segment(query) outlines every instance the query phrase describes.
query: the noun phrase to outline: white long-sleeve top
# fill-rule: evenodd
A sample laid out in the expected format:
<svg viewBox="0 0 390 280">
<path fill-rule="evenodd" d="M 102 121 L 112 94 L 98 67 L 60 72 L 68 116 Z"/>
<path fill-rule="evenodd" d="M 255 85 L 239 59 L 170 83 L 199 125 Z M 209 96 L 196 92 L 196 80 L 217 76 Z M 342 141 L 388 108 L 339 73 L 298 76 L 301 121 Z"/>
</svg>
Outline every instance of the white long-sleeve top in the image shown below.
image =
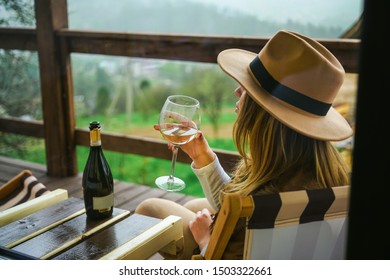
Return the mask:
<svg viewBox="0 0 390 280">
<path fill-rule="evenodd" d="M 191 167 L 193 171 L 197 177 L 202 187 L 204 193 L 210 204 L 216 212 L 220 207 L 220 203 L 218 198 L 219 192 L 224 185 L 231 180 L 230 176 L 224 170 L 219 161 L 218 157 L 215 157 L 214 161 L 207 165 L 203 167 L 198 169 L 194 168 L 192 163 Z"/>
</svg>

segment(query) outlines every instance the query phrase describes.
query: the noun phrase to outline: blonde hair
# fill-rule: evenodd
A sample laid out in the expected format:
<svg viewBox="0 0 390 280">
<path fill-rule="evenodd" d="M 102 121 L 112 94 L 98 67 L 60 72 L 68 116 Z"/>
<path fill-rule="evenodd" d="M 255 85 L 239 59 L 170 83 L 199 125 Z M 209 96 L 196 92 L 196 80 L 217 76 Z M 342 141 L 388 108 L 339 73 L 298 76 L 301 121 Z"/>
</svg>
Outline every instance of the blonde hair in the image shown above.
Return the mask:
<svg viewBox="0 0 390 280">
<path fill-rule="evenodd" d="M 233 128 L 233 138 L 238 151 L 243 158 L 237 165 L 233 173 L 232 180 L 223 189 L 220 196 L 221 202 L 225 193 L 236 192 L 244 196 L 256 191 L 267 193 L 302 189 L 327 188 L 349 184 L 349 171 L 347 165 L 337 150 L 331 142 L 313 139 L 296 132 L 280 122 L 263 109 L 246 94 Z"/>
</svg>

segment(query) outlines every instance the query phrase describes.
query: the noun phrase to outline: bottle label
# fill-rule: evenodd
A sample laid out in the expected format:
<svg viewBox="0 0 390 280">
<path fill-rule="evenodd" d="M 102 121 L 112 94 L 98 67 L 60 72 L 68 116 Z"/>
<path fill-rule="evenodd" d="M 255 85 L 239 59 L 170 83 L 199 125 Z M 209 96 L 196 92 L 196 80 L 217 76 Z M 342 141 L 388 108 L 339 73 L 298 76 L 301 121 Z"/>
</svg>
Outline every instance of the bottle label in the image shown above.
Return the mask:
<svg viewBox="0 0 390 280">
<path fill-rule="evenodd" d="M 114 193 L 111 193 L 111 194 L 101 197 L 93 197 L 93 209 L 98 211 L 101 212 L 105 212 L 110 210 L 114 203 Z"/>
</svg>

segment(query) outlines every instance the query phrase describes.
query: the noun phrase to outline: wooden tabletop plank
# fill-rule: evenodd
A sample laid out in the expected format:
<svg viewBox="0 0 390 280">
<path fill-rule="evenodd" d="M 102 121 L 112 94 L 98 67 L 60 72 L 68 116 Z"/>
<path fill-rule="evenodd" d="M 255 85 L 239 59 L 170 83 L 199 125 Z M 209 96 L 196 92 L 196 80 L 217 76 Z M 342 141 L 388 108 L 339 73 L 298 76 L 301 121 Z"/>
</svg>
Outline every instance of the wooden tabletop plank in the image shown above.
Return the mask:
<svg viewBox="0 0 390 280">
<path fill-rule="evenodd" d="M 71 248 L 65 252 L 54 257 L 53 259 L 60 260 L 96 260 L 98 259 L 134 238 L 146 230 L 159 223 L 162 220 L 137 214 L 133 214 L 128 217 L 102 231 L 99 232 L 91 237 Z"/>
<path fill-rule="evenodd" d="M 158 252 L 164 252 L 171 255 L 176 255 L 179 248 L 183 248 L 183 222 L 181 217 L 173 215 L 170 215 L 147 230 L 133 238 L 123 245 L 118 247 L 106 255 L 100 258 L 103 260 L 141 260 L 148 259 L 153 256 Z"/>
<path fill-rule="evenodd" d="M 118 221 L 119 220 L 124 218 L 130 214 L 130 212 L 126 210 L 114 208 L 113 214 L 111 217 L 101 220 L 92 220 L 88 219 L 85 213 L 61 224 L 21 244 L 12 248 L 14 250 L 37 258 L 44 259 L 51 258 L 51 257 L 64 251 L 81 241 L 88 238 L 97 232 Z"/>
<path fill-rule="evenodd" d="M 70 219 L 85 212 L 84 203 L 81 199 L 72 197 L 59 203 L 36 212 L 0 228 L 0 245 L 11 248 L 30 238 L 31 238 L 55 226 L 62 221 Z"/>
<path fill-rule="evenodd" d="M 48 192 L 43 195 L 34 198 L 4 210 L 0 212 L 0 228 L 10 223 L 14 222 L 34 213 L 43 209 L 49 207 L 67 199 L 68 199 L 68 195 L 67 190 L 61 189 L 56 189 L 56 190 Z"/>
</svg>

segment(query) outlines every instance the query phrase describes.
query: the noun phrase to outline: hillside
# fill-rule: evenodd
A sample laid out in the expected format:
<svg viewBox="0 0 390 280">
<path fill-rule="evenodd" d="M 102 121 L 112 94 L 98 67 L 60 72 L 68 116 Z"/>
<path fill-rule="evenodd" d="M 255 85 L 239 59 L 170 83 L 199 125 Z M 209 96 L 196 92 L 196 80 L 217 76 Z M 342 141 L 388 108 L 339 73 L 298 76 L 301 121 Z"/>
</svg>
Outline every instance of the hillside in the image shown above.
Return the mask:
<svg viewBox="0 0 390 280">
<path fill-rule="evenodd" d="M 70 28 L 108 30 L 126 32 L 153 32 L 203 34 L 261 36 L 270 36 L 280 29 L 290 29 L 310 36 L 326 38 L 334 38 L 339 36 L 343 31 L 349 27 L 360 14 L 361 0 L 301 0 L 297 1 L 281 0 L 244 0 L 240 1 L 232 0 L 146 0 L 140 1 L 118 0 L 114 2 L 101 0 L 86 1 L 68 0 Z"/>
</svg>

